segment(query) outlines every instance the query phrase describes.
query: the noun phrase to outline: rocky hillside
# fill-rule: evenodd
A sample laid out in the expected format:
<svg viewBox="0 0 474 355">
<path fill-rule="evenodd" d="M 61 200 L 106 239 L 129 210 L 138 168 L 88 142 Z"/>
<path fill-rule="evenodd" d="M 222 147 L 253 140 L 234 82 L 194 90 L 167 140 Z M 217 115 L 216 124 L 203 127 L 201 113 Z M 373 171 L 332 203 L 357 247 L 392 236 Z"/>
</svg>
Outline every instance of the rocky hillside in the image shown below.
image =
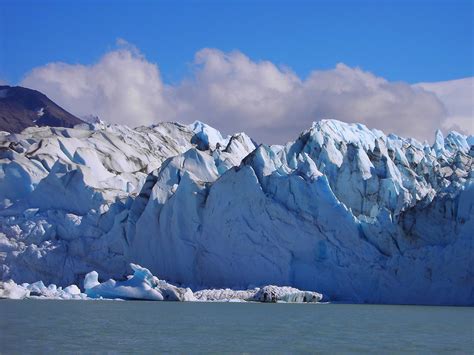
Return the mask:
<svg viewBox="0 0 474 355">
<path fill-rule="evenodd" d="M 0 131 L 4 131 L 18 133 L 27 127 L 36 126 L 69 127 L 82 123 L 81 120 L 63 109 L 52 101 L 45 95 L 37 91 L 22 87 L 0 86 Z"/>
</svg>

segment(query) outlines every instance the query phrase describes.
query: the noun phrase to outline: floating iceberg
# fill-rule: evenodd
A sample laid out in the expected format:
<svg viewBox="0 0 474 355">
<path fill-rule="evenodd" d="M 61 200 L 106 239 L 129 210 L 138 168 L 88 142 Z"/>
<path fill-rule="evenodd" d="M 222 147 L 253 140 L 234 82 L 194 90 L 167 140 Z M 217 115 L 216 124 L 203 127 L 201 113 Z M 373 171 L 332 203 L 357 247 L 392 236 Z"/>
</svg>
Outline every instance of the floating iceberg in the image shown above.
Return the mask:
<svg viewBox="0 0 474 355">
<path fill-rule="evenodd" d="M 261 288 L 257 288 L 246 290 L 218 289 L 207 289 L 198 291 L 194 293 L 194 296 L 197 301 L 218 301 L 222 302 L 243 301 L 273 303 L 281 302 L 296 303 L 314 303 L 319 302 L 323 299 L 323 295 L 319 293 L 311 291 L 304 291 L 291 287 L 269 285 Z"/>
<path fill-rule="evenodd" d="M 64 288 L 58 287 L 54 284 L 50 284 L 49 286 L 45 286 L 43 282 L 39 281 L 31 284 L 25 283 L 18 285 L 14 281 L 10 280 L 5 282 L 0 282 L 0 298 L 14 299 L 37 298 L 71 300 L 82 300 L 87 299 L 87 295 L 81 292 L 79 288 L 74 284 Z"/>
<path fill-rule="evenodd" d="M 0 298 L 15 299 L 23 299 L 29 296 L 30 292 L 27 288 L 16 284 L 14 281 L 10 280 L 5 282 L 0 282 Z"/>
<path fill-rule="evenodd" d="M 170 301 L 242 302 L 290 302 L 294 303 L 313 302 L 318 302 L 324 297 L 317 292 L 303 291 L 290 287 L 267 286 L 248 290 L 214 289 L 201 290 L 193 293 L 191 289 L 177 287 L 153 276 L 149 270 L 131 262 L 130 267 L 135 272 L 124 281 L 116 281 L 112 279 L 101 283 L 97 280 L 99 276 L 95 270 L 86 274 L 84 281 L 85 294 L 75 285 L 71 285 L 63 289 L 53 284 L 46 287 L 42 281 L 30 284 L 26 283 L 19 285 L 12 281 L 0 282 L 0 298 L 16 299 L 37 298 L 70 300 L 103 299 L 129 300 Z"/>
<path fill-rule="evenodd" d="M 250 290 L 239 290 L 223 289 L 201 290 L 195 293 L 189 288 L 180 288 L 159 279 L 151 274 L 149 270 L 138 265 L 131 263 L 130 266 L 134 272 L 126 281 L 116 281 L 111 279 L 102 283 L 98 282 L 98 273 L 94 271 L 87 274 L 84 281 L 85 292 L 87 296 L 94 299 L 99 298 L 134 300 L 173 301 L 206 301 L 210 302 L 214 301 L 221 302 L 245 301 L 264 302 L 294 302 L 298 303 L 307 302 L 319 302 L 323 296 L 317 292 L 303 291 L 289 287 L 267 286 Z"/>
<path fill-rule="evenodd" d="M 303 303 L 315 303 L 320 301 L 323 299 L 323 295 L 319 293 L 315 292 L 307 291 L 302 291 L 298 289 L 291 287 L 280 287 L 272 285 L 264 287 L 260 289 L 253 295 L 252 300 L 256 301 L 265 302 L 280 302 Z"/>
<path fill-rule="evenodd" d="M 197 301 L 216 302 L 228 302 L 243 301 L 241 302 L 252 300 L 254 296 L 257 292 L 259 288 L 247 290 L 233 290 L 228 288 L 226 289 L 205 289 L 194 292 L 194 296 Z"/>
<path fill-rule="evenodd" d="M 135 273 L 127 281 L 116 281 L 112 279 L 102 283 L 98 283 L 98 272 L 92 271 L 86 275 L 84 283 L 85 291 L 88 297 L 93 298 L 124 299 L 127 300 L 146 300 L 161 301 L 165 300 L 174 301 L 186 301 L 193 300 L 192 291 L 189 289 L 182 289 L 159 280 L 151 274 L 149 270 L 133 263 L 129 265 Z"/>
</svg>

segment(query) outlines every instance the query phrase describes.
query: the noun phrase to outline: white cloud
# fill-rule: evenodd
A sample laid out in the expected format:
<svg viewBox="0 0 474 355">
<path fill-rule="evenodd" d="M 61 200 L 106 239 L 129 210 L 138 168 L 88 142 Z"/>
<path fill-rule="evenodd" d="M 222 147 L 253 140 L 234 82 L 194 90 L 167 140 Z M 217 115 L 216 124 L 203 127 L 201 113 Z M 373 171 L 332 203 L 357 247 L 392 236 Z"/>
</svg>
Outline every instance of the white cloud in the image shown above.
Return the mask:
<svg viewBox="0 0 474 355">
<path fill-rule="evenodd" d="M 170 90 L 175 101 L 181 103 L 177 106 L 176 119 L 183 119 L 187 117 L 200 120 L 230 132 L 244 131 L 266 141 L 276 141 L 266 136 L 266 128 L 281 128 L 289 114 L 293 92 L 300 88 L 301 82 L 297 76 L 288 70 L 278 68 L 270 62 L 265 61 L 256 63 L 251 60 L 240 52 L 234 52 L 227 54 L 214 49 L 203 49 L 196 54 L 195 63 L 194 77 L 185 81 Z M 278 138 L 284 137 L 283 141 L 290 139 L 290 134 L 283 132 Z"/>
<path fill-rule="evenodd" d="M 427 83 L 420 83 L 415 85 L 426 90 L 435 93 L 445 106 L 449 115 L 443 123 L 443 128 L 446 130 L 456 130 L 466 134 L 474 134 L 474 77 L 441 82 Z"/>
<path fill-rule="evenodd" d="M 267 142 L 283 142 L 293 138 L 304 129 L 310 126 L 312 121 L 324 118 L 335 118 L 343 121 L 364 123 L 371 127 L 424 139 L 432 139 L 435 129 L 440 126 L 445 116 L 444 107 L 435 95 L 420 88 L 413 87 L 405 83 L 392 83 L 357 68 L 351 68 L 343 64 L 338 64 L 335 69 L 312 72 L 307 79 L 302 80 L 289 70 L 280 68 L 269 62 L 254 62 L 244 55 L 237 52 L 227 54 L 217 50 L 206 49 L 197 53 L 195 61 L 195 74 L 193 79 L 186 81 L 173 89 L 175 99 L 184 105 L 179 107 L 176 119 L 193 117 L 230 132 L 244 130 L 260 140 Z"/>
<path fill-rule="evenodd" d="M 21 85 L 39 90 L 71 112 L 79 116 L 94 114 L 110 122 L 125 124 L 132 126 L 152 123 L 161 120 L 165 120 L 168 115 L 166 104 L 163 100 L 163 85 L 158 68 L 155 64 L 149 62 L 128 44 L 106 54 L 97 63 L 89 66 L 60 63 L 52 63 L 34 69 L 22 80 Z"/>
<path fill-rule="evenodd" d="M 403 135 L 432 140 L 436 128 L 446 125 L 446 109 L 437 96 L 419 86 L 411 86 L 405 83 L 390 82 L 358 68 L 352 68 L 340 63 L 333 70 L 315 71 L 303 80 L 290 70 L 266 61 L 255 62 L 240 52 L 225 53 L 215 49 L 203 49 L 196 54 L 191 75 L 177 85 L 171 86 L 163 84 L 157 65 L 147 61 L 137 49 L 124 40 L 119 40 L 120 48 L 106 54 L 96 63 L 90 66 L 53 63 L 35 69 L 27 75 L 21 84 L 42 91 L 76 115 L 96 114 L 108 121 L 133 126 L 161 121 L 179 121 L 184 123 L 201 120 L 212 125 L 226 133 L 245 131 L 259 141 L 270 143 L 282 143 L 295 138 L 299 132 L 310 126 L 312 121 L 324 118 L 334 118 L 345 121 L 364 123 L 370 127 Z"/>
<path fill-rule="evenodd" d="M 412 136 L 421 139 L 432 139 L 434 131 L 441 123 L 445 114 L 444 106 L 432 93 L 428 93 L 421 89 L 414 88 L 404 82 L 390 82 L 358 68 L 351 68 L 343 64 L 338 64 L 334 70 L 313 72 L 305 84 L 305 97 L 315 115 L 335 118 L 349 122 L 361 122 L 372 128 L 377 128 L 389 133 L 395 133 L 405 136 Z"/>
</svg>

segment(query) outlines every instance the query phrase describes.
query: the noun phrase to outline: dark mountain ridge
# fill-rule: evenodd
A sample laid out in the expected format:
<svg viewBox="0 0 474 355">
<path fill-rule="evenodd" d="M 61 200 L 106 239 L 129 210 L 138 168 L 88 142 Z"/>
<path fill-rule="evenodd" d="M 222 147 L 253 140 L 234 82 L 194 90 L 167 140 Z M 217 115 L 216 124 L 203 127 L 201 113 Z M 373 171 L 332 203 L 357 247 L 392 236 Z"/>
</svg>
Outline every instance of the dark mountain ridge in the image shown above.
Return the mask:
<svg viewBox="0 0 474 355">
<path fill-rule="evenodd" d="M 71 127 L 84 122 L 65 110 L 51 100 L 45 95 L 38 91 L 18 86 L 14 87 L 10 86 L 0 86 L 0 131 L 6 131 L 14 133 L 18 133 L 28 127 L 37 126 Z"/>
</svg>

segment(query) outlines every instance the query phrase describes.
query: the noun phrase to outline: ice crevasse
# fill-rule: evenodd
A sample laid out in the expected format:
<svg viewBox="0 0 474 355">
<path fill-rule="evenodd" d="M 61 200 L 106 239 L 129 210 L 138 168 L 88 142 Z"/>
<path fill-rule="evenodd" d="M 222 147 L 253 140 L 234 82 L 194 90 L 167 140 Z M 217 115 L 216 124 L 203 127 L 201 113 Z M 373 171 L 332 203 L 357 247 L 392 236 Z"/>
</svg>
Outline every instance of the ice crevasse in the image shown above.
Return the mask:
<svg viewBox="0 0 474 355">
<path fill-rule="evenodd" d="M 41 280 L 63 286 L 81 283 L 87 273 L 94 269 L 104 278 L 126 279 L 128 263 L 140 264 L 162 279 L 197 290 L 230 288 L 246 290 L 270 284 L 320 292 L 332 300 L 353 302 L 474 305 L 474 261 L 472 246 L 474 223 L 473 137 L 451 132 L 445 137 L 438 131 L 433 145 L 369 129 L 363 125 L 324 120 L 315 123 L 295 140 L 284 145 L 259 145 L 242 132 L 225 138 L 211 127 L 199 122 L 189 125 L 166 123 L 133 129 L 123 126 L 99 124 L 77 126 L 73 129 L 29 128 L 19 134 L 1 134 L 0 177 L 0 275 L 2 279 L 30 283 Z M 145 288 L 141 290 L 151 298 L 160 296 Z M 118 282 L 101 288 L 129 287 Z M 135 277 L 127 281 L 133 285 L 140 280 Z"/>
</svg>

